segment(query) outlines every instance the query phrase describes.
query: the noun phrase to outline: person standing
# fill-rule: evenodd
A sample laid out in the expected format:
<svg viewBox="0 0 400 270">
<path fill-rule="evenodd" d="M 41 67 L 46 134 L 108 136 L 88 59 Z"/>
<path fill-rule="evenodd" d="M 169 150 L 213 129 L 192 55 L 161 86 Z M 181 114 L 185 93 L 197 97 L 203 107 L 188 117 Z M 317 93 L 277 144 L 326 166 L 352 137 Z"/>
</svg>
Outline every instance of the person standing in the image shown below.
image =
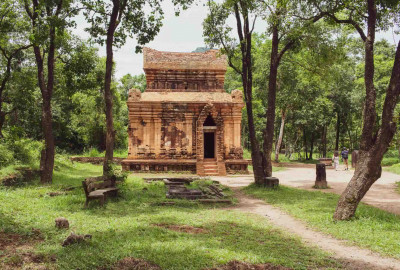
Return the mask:
<svg viewBox="0 0 400 270">
<path fill-rule="evenodd" d="M 346 147 L 344 147 L 342 152 L 341 153 L 342 159 L 346 167 L 345 170 L 348 170 L 348 154 L 349 152 Z"/>
<path fill-rule="evenodd" d="M 332 160 L 334 164 L 334 169 L 337 171 L 339 167 L 339 153 L 338 151 L 334 151 L 334 156 L 333 154 Z"/>
</svg>

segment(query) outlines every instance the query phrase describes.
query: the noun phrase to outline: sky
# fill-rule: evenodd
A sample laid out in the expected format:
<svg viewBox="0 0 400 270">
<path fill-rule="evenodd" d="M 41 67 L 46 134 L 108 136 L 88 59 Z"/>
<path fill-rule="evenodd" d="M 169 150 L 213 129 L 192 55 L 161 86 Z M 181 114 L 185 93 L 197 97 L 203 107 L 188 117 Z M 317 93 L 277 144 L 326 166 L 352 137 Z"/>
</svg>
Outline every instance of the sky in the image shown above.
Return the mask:
<svg viewBox="0 0 400 270">
<path fill-rule="evenodd" d="M 202 23 L 208 13 L 208 8 L 205 6 L 206 0 L 199 0 L 198 3 L 187 10 L 181 12 L 178 18 L 176 17 L 174 7 L 170 1 L 166 1 L 162 4 L 164 12 L 164 18 L 163 25 L 160 32 L 155 39 L 145 46 L 162 51 L 187 52 L 193 51 L 198 47 L 205 47 L 203 35 Z M 136 40 L 132 39 L 128 39 L 124 46 L 118 49 L 114 48 L 114 60 L 116 64 L 116 70 L 115 74 L 117 79 L 129 73 L 133 75 L 137 75 L 143 73 L 143 55 L 135 53 Z M 83 16 L 77 16 L 77 27 L 72 32 L 85 39 L 89 39 L 89 35 L 83 30 L 87 25 Z M 385 38 L 392 44 L 399 41 L 399 35 L 394 35 L 392 29 L 387 32 L 377 34 L 377 39 Z M 255 27 L 255 32 L 263 33 L 266 27 L 266 23 L 258 20 Z M 99 47 L 99 54 L 105 57 L 105 47 Z"/>
<path fill-rule="evenodd" d="M 203 1 L 187 10 L 181 12 L 179 17 L 175 17 L 174 5 L 169 1 L 163 2 L 164 16 L 163 26 L 159 33 L 152 42 L 149 43 L 145 46 L 158 50 L 165 51 L 188 52 L 194 51 L 198 47 L 205 47 L 204 40 L 202 36 L 202 23 L 207 14 L 207 7 L 203 5 Z M 143 55 L 135 53 L 136 40 L 132 39 L 128 39 L 125 45 L 118 49 L 114 49 L 114 60 L 116 63 L 116 76 L 118 79 L 128 73 L 135 75 L 143 73 Z M 83 16 L 77 17 L 77 28 L 72 32 L 85 39 L 90 37 L 84 30 L 86 24 Z M 105 47 L 99 47 L 99 54 L 105 57 Z"/>
</svg>

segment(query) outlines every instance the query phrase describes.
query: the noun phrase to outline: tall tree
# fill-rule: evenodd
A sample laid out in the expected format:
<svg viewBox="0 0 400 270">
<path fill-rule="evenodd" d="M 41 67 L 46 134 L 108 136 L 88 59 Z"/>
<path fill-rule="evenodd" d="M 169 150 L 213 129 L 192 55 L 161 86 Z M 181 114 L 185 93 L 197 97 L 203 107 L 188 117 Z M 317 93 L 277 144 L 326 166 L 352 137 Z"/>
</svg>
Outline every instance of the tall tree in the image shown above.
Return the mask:
<svg viewBox="0 0 400 270">
<path fill-rule="evenodd" d="M 96 42 L 102 45 L 105 43 L 106 47 L 106 63 L 104 85 L 104 93 L 107 131 L 106 138 L 106 147 L 105 158 L 103 166 L 103 174 L 109 174 L 113 157 L 115 134 L 113 119 L 113 94 L 111 90 L 111 86 L 113 69 L 113 48 L 122 46 L 126 42 L 126 38 L 135 36 L 137 42 L 136 53 L 140 52 L 144 45 L 154 39 L 160 30 L 162 25 L 163 13 L 161 6 L 161 1 L 151 0 L 82 0 L 85 10 L 84 14 L 90 25 L 91 26 L 87 29 Z M 182 4 L 185 9 L 187 4 L 192 1 L 178 0 L 173 0 L 174 4 Z"/>
<path fill-rule="evenodd" d="M 297 20 L 290 15 L 290 11 L 295 9 L 295 4 L 287 1 L 274 0 L 268 1 L 256 1 L 236 0 L 234 1 L 226 1 L 219 5 L 213 1 L 209 1 L 210 14 L 203 23 L 206 42 L 212 45 L 218 45 L 222 47 L 222 51 L 228 56 L 228 63 L 237 73 L 241 75 L 247 112 L 251 150 L 255 182 L 259 184 L 263 183 L 264 178 L 272 175 L 272 161 L 271 157 L 273 148 L 278 69 L 283 55 L 297 43 L 302 35 L 302 31 L 312 23 L 317 22 L 322 16 L 312 18 L 308 20 Z M 256 19 L 259 14 L 267 20 L 272 38 L 270 58 L 270 66 L 268 76 L 268 86 L 266 124 L 263 134 L 263 144 L 262 151 L 256 136 L 253 111 L 253 81 L 252 36 Z M 230 35 L 232 28 L 227 23 L 227 19 L 232 13 L 235 18 L 238 43 Z M 236 48 L 240 49 L 239 53 Z"/>
<path fill-rule="evenodd" d="M 23 3 L 25 10 L 30 20 L 32 31 L 32 40 L 37 69 L 38 84 L 42 95 L 42 128 L 45 145 L 42 151 L 40 166 L 41 178 L 41 183 L 51 183 L 53 174 L 55 150 L 52 122 L 52 109 L 51 102 L 54 88 L 56 52 L 57 46 L 57 40 L 64 32 L 66 28 L 71 24 L 67 19 L 76 14 L 75 9 L 71 6 L 74 0 L 55 0 L 51 1 L 43 0 L 24 0 Z"/>
<path fill-rule="evenodd" d="M 256 19 L 255 13 L 257 6 L 251 1 L 226 1 L 221 4 L 211 1 L 207 4 L 209 5 L 210 13 L 203 23 L 205 40 L 210 46 L 217 45 L 222 46 L 223 53 L 227 55 L 229 66 L 235 70 L 241 77 L 246 106 L 248 127 L 250 142 L 253 167 L 255 182 L 260 184 L 263 180 L 264 176 L 262 153 L 256 135 L 255 124 L 253 110 L 253 75 L 252 42 L 252 35 Z M 231 27 L 227 25 L 228 18 L 231 14 L 235 15 L 237 36 L 239 40 L 239 45 L 234 39 L 230 37 Z"/>
<path fill-rule="evenodd" d="M 365 195 L 375 181 L 379 179 L 382 171 L 381 164 L 384 154 L 387 150 L 396 130 L 396 123 L 393 118 L 394 114 L 394 110 L 399 100 L 400 92 L 400 41 L 397 47 L 396 52 L 389 84 L 388 84 L 381 114 L 382 121 L 379 125 L 376 120 L 376 91 L 374 81 L 375 66 L 374 61 L 374 49 L 376 32 L 387 27 L 387 25 L 395 23 L 395 18 L 399 16 L 400 12 L 400 1 L 396 0 L 382 0 L 378 1 L 372 0 L 360 0 L 358 1 L 312 1 L 317 12 L 329 18 L 334 23 L 351 25 L 358 33 L 364 44 L 364 62 L 365 66 L 364 73 L 365 97 L 363 119 L 363 125 L 361 137 L 359 158 L 355 172 L 347 187 L 340 197 L 334 216 L 336 220 L 346 220 L 352 218 L 355 214 L 358 204 Z"/>
</svg>

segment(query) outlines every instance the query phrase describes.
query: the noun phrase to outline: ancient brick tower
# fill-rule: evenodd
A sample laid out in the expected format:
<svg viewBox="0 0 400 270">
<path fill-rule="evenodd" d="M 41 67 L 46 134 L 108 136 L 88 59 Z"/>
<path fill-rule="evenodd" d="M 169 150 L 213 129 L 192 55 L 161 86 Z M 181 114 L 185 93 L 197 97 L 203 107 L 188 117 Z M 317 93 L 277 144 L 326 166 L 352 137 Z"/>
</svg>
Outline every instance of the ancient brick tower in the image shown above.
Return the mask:
<svg viewBox="0 0 400 270">
<path fill-rule="evenodd" d="M 128 103 L 129 117 L 129 142 L 128 157 L 122 163 L 124 170 L 141 171 L 188 171 L 202 175 L 224 175 L 228 173 L 247 172 L 248 161 L 243 159 L 243 151 L 241 145 L 241 111 L 244 105 L 241 91 L 235 90 L 230 94 L 223 89 L 227 62 L 225 57 L 218 54 L 217 50 L 210 50 L 204 53 L 188 53 L 162 52 L 144 47 L 144 67 L 147 83 L 147 88 L 143 94 L 138 89 L 130 89 Z"/>
</svg>

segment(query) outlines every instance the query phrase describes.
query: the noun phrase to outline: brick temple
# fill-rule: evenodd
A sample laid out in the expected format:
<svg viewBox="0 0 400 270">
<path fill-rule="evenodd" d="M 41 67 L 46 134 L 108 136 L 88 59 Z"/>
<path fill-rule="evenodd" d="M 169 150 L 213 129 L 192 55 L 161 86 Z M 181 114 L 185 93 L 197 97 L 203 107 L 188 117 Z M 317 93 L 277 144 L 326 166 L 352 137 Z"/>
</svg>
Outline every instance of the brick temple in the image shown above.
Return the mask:
<svg viewBox="0 0 400 270">
<path fill-rule="evenodd" d="M 216 50 L 212 50 L 202 53 L 188 53 L 166 52 L 157 51 L 149 48 L 144 48 L 144 71 L 146 75 L 147 87 L 143 93 L 136 89 L 130 89 L 128 98 L 129 122 L 128 132 L 129 136 L 128 157 L 122 161 L 123 170 L 127 170 L 144 172 L 149 171 L 188 171 L 201 175 L 224 175 L 232 173 L 247 173 L 248 161 L 243 159 L 243 151 L 241 145 L 241 124 L 242 110 L 244 106 L 242 92 L 236 89 L 230 94 L 224 91 L 224 80 L 227 67 L 227 59 Z"/>
</svg>

